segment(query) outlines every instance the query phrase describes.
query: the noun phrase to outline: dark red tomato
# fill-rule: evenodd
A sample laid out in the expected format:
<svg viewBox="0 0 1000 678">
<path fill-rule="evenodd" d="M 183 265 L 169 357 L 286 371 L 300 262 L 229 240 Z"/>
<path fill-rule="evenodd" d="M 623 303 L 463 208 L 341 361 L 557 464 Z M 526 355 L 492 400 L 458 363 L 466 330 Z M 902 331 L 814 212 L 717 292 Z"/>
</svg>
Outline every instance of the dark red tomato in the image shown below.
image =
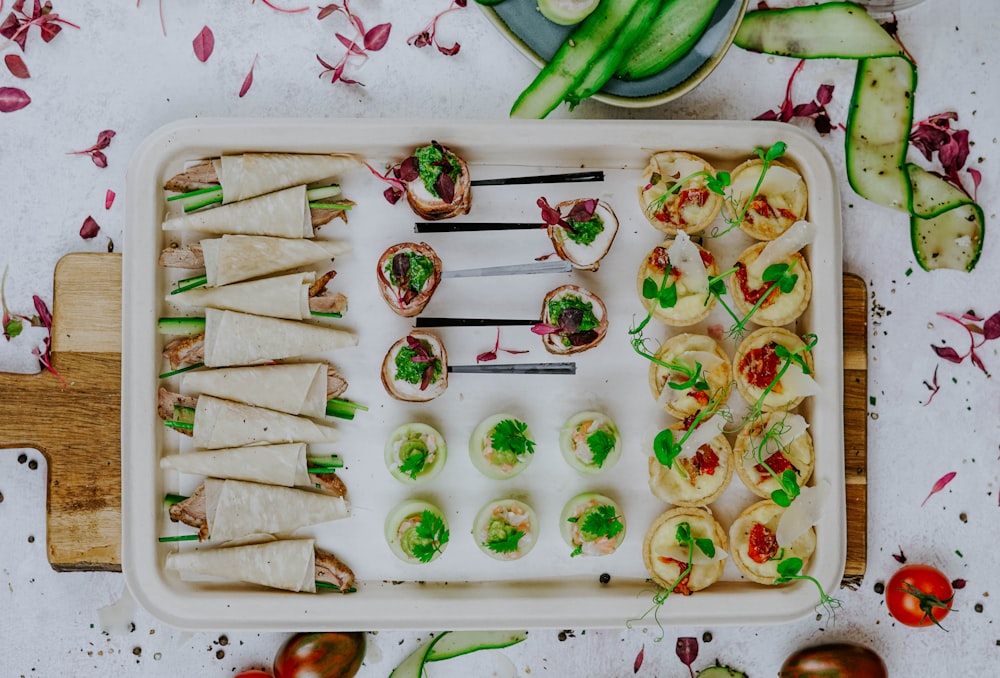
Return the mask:
<svg viewBox="0 0 1000 678">
<path fill-rule="evenodd" d="M 891 578 L 886 586 L 885 594 L 886 604 L 891 615 L 902 624 L 915 627 L 922 627 L 934 624 L 940 626 L 940 621 L 946 616 L 952 607 L 953 591 L 949 578 L 939 570 L 929 565 L 912 564 L 900 568 Z"/>
<path fill-rule="evenodd" d="M 240 673 L 235 676 L 235 678 L 273 678 L 271 674 L 267 672 L 260 670 L 248 670 Z"/>
<path fill-rule="evenodd" d="M 779 673 L 779 678 L 888 678 L 888 671 L 882 659 L 872 650 L 866 647 L 847 643 L 833 643 L 798 650 L 785 660 Z"/>
<path fill-rule="evenodd" d="M 289 638 L 276 655 L 273 666 L 275 678 L 350 678 L 356 674 L 362 663 L 365 653 L 365 634 L 360 632 L 327 632 L 323 633 L 298 633 Z"/>
</svg>

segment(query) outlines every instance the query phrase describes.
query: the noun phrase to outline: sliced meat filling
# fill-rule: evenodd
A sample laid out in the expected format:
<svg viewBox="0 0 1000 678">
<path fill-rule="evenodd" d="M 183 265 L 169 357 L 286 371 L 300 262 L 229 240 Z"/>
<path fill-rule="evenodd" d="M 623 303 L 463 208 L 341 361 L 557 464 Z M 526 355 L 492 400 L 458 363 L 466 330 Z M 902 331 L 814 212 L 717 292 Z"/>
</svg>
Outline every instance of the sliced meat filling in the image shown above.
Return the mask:
<svg viewBox="0 0 1000 678">
<path fill-rule="evenodd" d="M 212 161 L 206 160 L 191 167 L 185 171 L 170 178 L 164 185 L 164 189 L 172 192 L 183 193 L 219 185 L 219 180 Z"/>
<path fill-rule="evenodd" d="M 180 522 L 198 529 L 199 541 L 209 538 L 208 531 L 206 509 L 206 502 L 204 485 L 201 485 L 191 496 L 184 500 L 169 506 L 169 516 L 172 522 Z"/>
<path fill-rule="evenodd" d="M 353 589 L 355 581 L 355 575 L 349 567 L 334 555 L 316 548 L 315 553 L 315 580 L 336 585 L 342 593 L 348 593 Z"/>
</svg>

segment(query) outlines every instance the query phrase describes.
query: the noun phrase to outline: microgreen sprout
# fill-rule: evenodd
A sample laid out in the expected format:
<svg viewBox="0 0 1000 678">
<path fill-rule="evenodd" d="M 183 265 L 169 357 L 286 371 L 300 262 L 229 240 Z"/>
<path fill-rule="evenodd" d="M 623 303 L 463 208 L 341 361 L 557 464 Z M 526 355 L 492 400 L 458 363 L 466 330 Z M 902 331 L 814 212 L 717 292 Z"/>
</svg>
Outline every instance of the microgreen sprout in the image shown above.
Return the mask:
<svg viewBox="0 0 1000 678">
<path fill-rule="evenodd" d="M 692 535 L 690 523 L 684 521 L 678 524 L 675 534 L 675 539 L 680 546 L 687 547 L 687 558 L 679 575 L 668 588 L 660 587 L 654 595 L 652 606 L 637 619 L 626 620 L 626 627 L 631 628 L 633 622 L 641 620 L 652 612 L 653 618 L 660 630 L 660 636 L 656 638 L 654 642 L 661 642 L 665 635 L 664 629 L 658 618 L 659 610 L 669 597 L 689 576 L 693 567 L 694 550 L 696 546 L 707 558 L 715 558 L 715 544 L 710 538 L 699 538 Z"/>
<path fill-rule="evenodd" d="M 816 607 L 817 613 L 821 607 L 829 617 L 832 626 L 835 622 L 836 610 L 842 607 L 842 601 L 827 595 L 822 586 L 814 577 L 800 573 L 804 562 L 799 558 L 793 557 L 782 560 L 777 566 L 778 578 L 774 579 L 774 584 L 783 584 L 795 580 L 807 580 L 813 582 L 819 591 L 820 595 L 820 600 Z"/>
<path fill-rule="evenodd" d="M 52 2 L 48 0 L 43 4 L 39 0 L 35 0 L 30 16 L 24 9 L 27 0 L 17 0 L 13 3 L 11 12 L 0 25 L 0 35 L 8 40 L 0 45 L 0 51 L 5 50 L 10 44 L 16 43 L 24 52 L 29 29 L 36 25 L 39 29 L 41 38 L 46 43 L 52 41 L 61 31 L 64 25 L 79 29 L 79 26 L 61 18 L 58 14 L 53 12 Z"/>
<path fill-rule="evenodd" d="M 794 468 L 788 468 L 778 471 L 773 468 L 769 463 L 770 456 L 765 459 L 764 454 L 772 440 L 782 453 L 784 449 L 778 437 L 790 429 L 783 421 L 779 421 L 766 428 L 763 433 L 760 443 L 754 447 L 753 454 L 759 465 L 773 478 L 777 481 L 780 487 L 771 493 L 771 499 L 776 504 L 783 507 L 788 507 L 791 503 L 801 492 L 797 474 Z"/>
<path fill-rule="evenodd" d="M 755 403 L 753 403 L 746 419 L 751 423 L 759 421 L 762 417 L 764 401 L 794 362 L 800 368 L 804 374 L 809 375 L 811 371 L 803 355 L 809 353 L 817 343 L 818 337 L 813 334 L 807 334 L 802 337 L 804 345 L 795 349 L 790 349 L 779 344 L 774 345 L 775 354 L 782 362 L 777 371 L 773 380 L 765 387 Z"/>
<path fill-rule="evenodd" d="M 448 8 L 436 14 L 424 29 L 418 33 L 411 36 L 407 39 L 407 44 L 419 48 L 433 45 L 438 51 L 447 56 L 451 56 L 458 53 L 461 47 L 460 43 L 456 42 L 450 47 L 446 47 L 437 41 L 436 34 L 438 21 L 445 15 L 451 12 L 463 8 L 467 6 L 467 0 L 451 0 Z"/>
<path fill-rule="evenodd" d="M 805 60 L 800 60 L 792 72 L 787 82 L 784 98 L 777 109 L 766 111 L 753 119 L 790 122 L 795 118 L 807 118 L 811 119 L 817 132 L 822 135 L 829 134 L 834 127 L 825 106 L 833 100 L 834 84 L 821 84 L 818 88 L 814 100 L 806 103 L 794 104 L 791 98 L 794 80 L 804 67 Z M 843 125 L 839 124 L 838 128 L 843 129 Z"/>
<path fill-rule="evenodd" d="M 729 390 L 728 386 L 719 389 L 712 395 L 707 405 L 690 418 L 690 422 L 685 421 L 686 428 L 680 438 L 675 441 L 674 432 L 671 428 L 662 429 L 654 438 L 653 443 L 654 455 L 659 463 L 671 469 L 673 462 L 681 452 L 684 445 L 700 424 L 715 415 L 728 398 Z M 678 471 L 684 476 L 683 470 L 678 466 Z"/>
<path fill-rule="evenodd" d="M 355 56 L 367 59 L 369 52 L 381 50 L 387 42 L 391 29 L 391 23 L 383 23 L 366 30 L 362 19 L 351 11 L 348 0 L 344 0 L 342 5 L 330 4 L 320 8 L 317 18 L 321 20 L 340 12 L 345 14 L 355 31 L 355 36 L 350 38 L 338 32 L 334 35 L 345 48 L 345 52 L 335 65 L 330 64 L 318 55 L 315 57 L 324 68 L 319 77 L 331 74 L 331 85 L 340 82 L 347 84 L 355 84 L 363 86 L 361 82 L 344 76 L 344 70 L 350 58 Z"/>
</svg>

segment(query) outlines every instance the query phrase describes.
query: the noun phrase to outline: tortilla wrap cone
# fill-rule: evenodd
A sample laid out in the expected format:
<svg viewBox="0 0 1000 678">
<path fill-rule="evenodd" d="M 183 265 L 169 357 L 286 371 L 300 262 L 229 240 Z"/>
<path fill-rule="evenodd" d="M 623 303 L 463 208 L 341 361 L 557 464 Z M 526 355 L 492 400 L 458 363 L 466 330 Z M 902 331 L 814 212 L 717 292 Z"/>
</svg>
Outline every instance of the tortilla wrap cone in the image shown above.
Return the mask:
<svg viewBox="0 0 1000 678">
<path fill-rule="evenodd" d="M 315 592 L 315 560 L 314 539 L 296 539 L 275 541 L 251 545 L 195 550 L 182 553 L 172 553 L 167 556 L 165 568 L 177 570 L 182 574 L 205 575 L 246 582 L 296 592 Z"/>
<path fill-rule="evenodd" d="M 256 278 L 309 265 L 343 255 L 351 250 L 350 245 L 342 242 L 247 235 L 225 235 L 220 238 L 205 239 L 200 242 L 203 252 L 208 287 L 214 287 Z"/>
<path fill-rule="evenodd" d="M 247 153 L 247 154 L 223 156 L 213 161 L 217 176 L 223 191 L 224 203 L 232 203 L 298 185 L 308 184 L 335 177 L 361 163 L 356 155 L 347 154 Z"/>
<path fill-rule="evenodd" d="M 319 424 L 310 419 L 221 399 L 206 395 L 199 397 L 195 412 L 195 422 L 193 430 L 193 440 L 197 447 L 209 450 L 265 443 L 313 442 L 336 442 L 341 435 L 335 427 Z"/>
<path fill-rule="evenodd" d="M 305 487 L 310 485 L 306 456 L 307 448 L 306 443 L 291 443 L 287 444 L 261 445 L 205 451 L 199 451 L 170 455 L 161 458 L 159 467 L 184 473 L 207 476 L 216 478 L 240 480 L 291 487 L 298 486 Z"/>
<path fill-rule="evenodd" d="M 192 394 L 202 394 L 295 415 L 321 418 L 325 416 L 327 401 L 327 376 L 328 366 L 324 363 L 296 363 L 292 364 L 269 365 L 213 369 L 185 373 L 182 378 L 184 392 Z"/>
<path fill-rule="evenodd" d="M 314 236 L 305 185 L 300 185 L 280 191 L 209 209 L 201 210 L 166 220 L 162 225 L 163 230 L 192 231 L 221 234 L 228 233 L 275 236 L 289 238 L 308 238 Z"/>
<path fill-rule="evenodd" d="M 221 480 L 209 478 L 205 482 L 206 513 L 208 532 L 213 543 L 220 543 L 256 534 L 287 535 L 302 527 L 345 518 L 350 514 L 345 498 L 300 489 L 233 480 Z"/>
<path fill-rule="evenodd" d="M 207 367 L 222 367 L 259 364 L 276 360 L 320 353 L 357 344 L 357 338 L 349 332 L 305 323 L 236 312 L 208 308 L 206 312 L 204 362 Z"/>
<path fill-rule="evenodd" d="M 303 272 L 242 282 L 224 286 L 196 288 L 179 293 L 166 295 L 166 301 L 185 307 L 222 309 L 291 320 L 303 320 L 311 317 L 309 306 L 309 289 L 316 277 L 314 272 Z"/>
</svg>

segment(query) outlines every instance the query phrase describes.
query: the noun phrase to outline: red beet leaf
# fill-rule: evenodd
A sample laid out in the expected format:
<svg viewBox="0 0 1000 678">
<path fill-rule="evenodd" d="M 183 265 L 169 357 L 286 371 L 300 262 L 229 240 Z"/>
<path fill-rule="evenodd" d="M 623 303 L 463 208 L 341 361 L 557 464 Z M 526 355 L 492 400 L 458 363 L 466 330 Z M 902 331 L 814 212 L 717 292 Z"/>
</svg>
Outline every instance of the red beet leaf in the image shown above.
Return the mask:
<svg viewBox="0 0 1000 678">
<path fill-rule="evenodd" d="M 320 10 L 317 15 L 317 19 L 321 20 L 329 16 L 338 11 L 343 11 L 339 5 L 335 4 L 330 4 L 320 8 Z"/>
<path fill-rule="evenodd" d="M 390 35 L 391 27 L 391 23 L 382 23 L 372 28 L 364 34 L 364 46 L 366 50 L 373 51 L 381 50 L 385 45 Z"/>
<path fill-rule="evenodd" d="M 693 637 L 679 637 L 676 643 L 676 653 L 681 662 L 685 664 L 689 670 L 691 678 L 695 678 L 692 666 L 693 662 L 697 659 L 699 647 L 697 638 Z"/>
<path fill-rule="evenodd" d="M 105 206 L 105 210 L 110 210 L 113 204 L 116 197 L 116 193 L 113 190 L 109 189 L 106 191 Z"/>
<path fill-rule="evenodd" d="M 338 82 L 346 84 L 354 84 L 364 86 L 361 82 L 344 76 L 344 71 L 348 61 L 352 57 L 367 58 L 369 51 L 375 51 L 382 48 L 388 38 L 391 25 L 387 23 L 378 25 L 369 31 L 365 30 L 363 21 L 350 10 L 348 0 L 344 0 L 343 5 L 331 4 L 321 7 L 317 17 L 320 20 L 340 12 L 345 13 L 356 34 L 354 38 L 350 38 L 338 32 L 334 35 L 346 50 L 336 64 L 330 64 L 317 54 L 316 58 L 325 69 L 319 74 L 320 79 L 330 73 L 332 85 Z"/>
<path fill-rule="evenodd" d="M 240 98 L 244 97 L 249 90 L 253 83 L 253 76 L 254 70 L 259 54 L 255 54 L 250 69 L 246 75 L 238 94 Z"/>
<path fill-rule="evenodd" d="M 922 508 L 930 498 L 935 494 L 943 490 L 955 477 L 958 473 L 953 471 L 946 474 L 936 481 L 928 495 L 921 504 Z"/>
<path fill-rule="evenodd" d="M 1000 311 L 987 318 L 983 324 L 983 335 L 986 340 L 991 340 L 1000 338 Z"/>
<path fill-rule="evenodd" d="M 18 55 L 14 54 L 9 54 L 4 56 L 4 62 L 11 74 L 20 79 L 26 79 L 30 78 L 30 73 L 22 58 Z"/>
<path fill-rule="evenodd" d="M 39 0 L 35 1 L 30 15 L 24 11 L 24 0 L 19 0 L 13 4 L 11 12 L 0 25 L 0 36 L 17 44 L 24 52 L 30 28 L 34 26 L 38 27 L 42 40 L 47 43 L 56 37 L 61 31 L 63 25 L 79 28 L 79 26 L 63 19 L 56 13 L 52 11 L 52 2 L 48 0 L 43 4 Z"/>
<path fill-rule="evenodd" d="M 789 122 L 798 117 L 812 119 L 815 129 L 822 135 L 828 134 L 833 128 L 831 120 L 825 107 L 832 101 L 834 86 L 830 84 L 821 84 L 813 101 L 795 105 L 792 100 L 792 92 L 794 80 L 804 67 L 806 60 L 800 60 L 787 81 L 785 95 L 777 109 L 767 111 L 754 118 L 758 120 L 771 120 Z"/>
<path fill-rule="evenodd" d="M 27 93 L 18 88 L 6 87 L 0 87 L 0 113 L 10 113 L 21 109 L 27 106 L 31 101 Z"/>
<path fill-rule="evenodd" d="M 637 655 L 634 661 L 633 666 L 633 674 L 638 673 L 639 669 L 640 670 L 644 660 L 644 645 L 643 645 Z"/>
<path fill-rule="evenodd" d="M 99 133 L 96 143 L 89 148 L 78 151 L 71 152 L 68 154 L 81 155 L 89 155 L 96 166 L 102 168 L 106 168 L 108 163 L 107 158 L 102 151 L 109 146 L 116 133 L 112 130 L 104 130 Z"/>
<path fill-rule="evenodd" d="M 931 116 L 914 124 L 911 131 L 910 141 L 924 156 L 929 161 L 933 161 L 936 155 L 943 171 L 939 176 L 972 197 L 981 180 L 981 174 L 976 170 L 966 170 L 973 182 L 973 194 L 965 188 L 960 173 L 964 167 L 970 153 L 970 144 L 968 130 L 952 129 L 951 123 L 958 120 L 957 113 L 950 111 Z"/>
<path fill-rule="evenodd" d="M 940 391 L 940 386 L 938 382 L 938 366 L 935 366 L 935 368 L 931 383 L 924 381 L 924 385 L 932 392 L 928 399 L 923 405 L 926 406 L 930 404 L 934 397 Z"/>
<path fill-rule="evenodd" d="M 81 238 L 88 240 L 97 236 L 100 231 L 100 226 L 92 216 L 87 216 L 81 227 L 80 232 Z"/>
<path fill-rule="evenodd" d="M 907 562 L 907 558 L 904 553 L 901 547 L 899 547 L 899 554 L 893 554 L 893 558 L 900 564 L 904 564 Z"/>
<path fill-rule="evenodd" d="M 214 50 L 215 41 L 213 32 L 208 26 L 204 26 L 203 28 L 193 40 L 193 47 L 195 55 L 201 63 L 207 62 Z"/>
<path fill-rule="evenodd" d="M 450 56 L 458 53 L 460 49 L 460 45 L 457 41 L 451 47 L 446 47 L 439 43 L 436 37 L 438 21 L 445 15 L 453 11 L 466 7 L 468 0 L 451 0 L 449 7 L 436 15 L 423 30 L 418 33 L 411 36 L 407 40 L 407 44 L 420 48 L 433 45 L 443 54 Z"/>
<path fill-rule="evenodd" d="M 44 352 L 36 348 L 32 350 L 32 354 L 36 356 L 45 368 L 58 378 L 62 384 L 64 389 L 68 386 L 65 380 L 55 369 L 52 363 L 51 356 L 51 341 L 52 317 L 46 304 L 39 296 L 33 295 L 33 302 L 40 321 L 44 327 L 48 330 L 48 335 L 44 340 Z"/>
</svg>

